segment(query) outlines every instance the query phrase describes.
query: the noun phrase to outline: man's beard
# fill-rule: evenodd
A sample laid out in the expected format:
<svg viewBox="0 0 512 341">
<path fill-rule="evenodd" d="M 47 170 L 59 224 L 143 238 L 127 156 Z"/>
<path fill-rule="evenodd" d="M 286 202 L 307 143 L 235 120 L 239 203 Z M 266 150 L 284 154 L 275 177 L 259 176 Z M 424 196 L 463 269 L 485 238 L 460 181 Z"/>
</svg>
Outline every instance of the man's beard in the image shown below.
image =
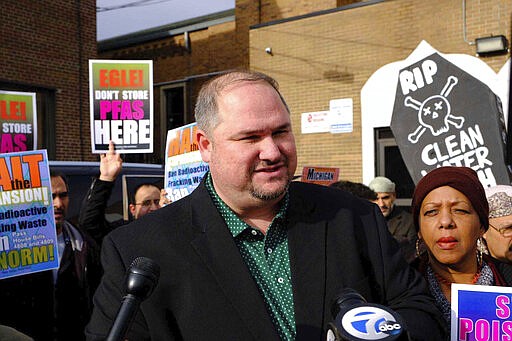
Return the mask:
<svg viewBox="0 0 512 341">
<path fill-rule="evenodd" d="M 287 192 L 288 189 L 291 181 L 291 179 L 288 179 L 288 180 L 284 186 L 280 189 L 273 192 L 267 192 L 259 191 L 253 187 L 252 189 L 251 187 L 250 193 L 253 197 L 264 201 L 271 201 L 276 199 L 280 197 Z"/>
<path fill-rule="evenodd" d="M 266 192 L 262 190 L 257 189 L 253 183 L 249 189 L 249 191 L 252 197 L 264 201 L 271 201 L 276 199 L 280 197 L 286 193 L 293 178 L 293 174 L 288 174 L 285 182 L 282 187 L 272 192 Z M 284 157 L 284 159 L 277 162 L 267 163 L 266 162 L 266 166 L 270 166 L 282 162 L 284 163 L 284 167 L 289 171 L 289 161 L 287 157 Z M 257 167 L 255 165 L 251 172 L 251 176 Z"/>
<path fill-rule="evenodd" d="M 394 208 L 395 204 L 393 203 L 390 205 L 389 205 L 386 213 L 382 212 L 385 218 L 388 218 L 391 214 Z"/>
</svg>

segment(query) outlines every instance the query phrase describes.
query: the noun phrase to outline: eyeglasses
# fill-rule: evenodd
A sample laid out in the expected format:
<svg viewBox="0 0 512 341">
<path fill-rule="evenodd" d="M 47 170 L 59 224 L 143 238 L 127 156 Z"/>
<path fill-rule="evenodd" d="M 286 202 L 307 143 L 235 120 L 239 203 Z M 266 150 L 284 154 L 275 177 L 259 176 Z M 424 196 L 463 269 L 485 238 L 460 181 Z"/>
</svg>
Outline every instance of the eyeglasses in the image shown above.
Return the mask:
<svg viewBox="0 0 512 341">
<path fill-rule="evenodd" d="M 512 226 L 510 226 L 502 228 L 499 229 L 494 226 L 493 225 L 489 223 L 489 226 L 496 230 L 498 232 L 504 237 L 507 238 L 512 237 Z"/>
<path fill-rule="evenodd" d="M 143 207 L 148 207 L 152 206 L 152 204 L 159 206 L 160 199 L 147 199 L 149 200 L 144 200 L 144 201 L 139 203 L 135 203 L 135 205 L 141 205 Z"/>
</svg>

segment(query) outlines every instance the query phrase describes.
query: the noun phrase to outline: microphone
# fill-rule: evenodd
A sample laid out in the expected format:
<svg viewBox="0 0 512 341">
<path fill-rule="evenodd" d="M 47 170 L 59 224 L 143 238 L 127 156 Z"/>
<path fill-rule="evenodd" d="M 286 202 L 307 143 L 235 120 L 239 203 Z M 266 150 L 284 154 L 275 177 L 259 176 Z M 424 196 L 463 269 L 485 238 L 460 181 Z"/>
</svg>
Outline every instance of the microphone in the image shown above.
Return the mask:
<svg viewBox="0 0 512 341">
<path fill-rule="evenodd" d="M 118 341 L 123 340 L 128 329 L 138 309 L 141 302 L 150 296 L 159 279 L 160 271 L 159 265 L 151 259 L 144 257 L 137 257 L 131 264 L 127 271 L 125 283 L 126 293 L 122 300 L 121 306 L 113 323 L 106 341 Z"/>
<path fill-rule="evenodd" d="M 353 289 L 349 288 L 345 288 L 340 294 L 336 296 L 332 303 L 331 310 L 334 320 L 328 324 L 326 339 L 328 341 L 353 341 L 376 340 L 388 341 L 401 339 L 408 340 L 407 333 L 405 329 L 405 325 L 400 315 L 387 307 L 380 305 L 371 303 L 367 303 L 363 296 Z"/>
</svg>

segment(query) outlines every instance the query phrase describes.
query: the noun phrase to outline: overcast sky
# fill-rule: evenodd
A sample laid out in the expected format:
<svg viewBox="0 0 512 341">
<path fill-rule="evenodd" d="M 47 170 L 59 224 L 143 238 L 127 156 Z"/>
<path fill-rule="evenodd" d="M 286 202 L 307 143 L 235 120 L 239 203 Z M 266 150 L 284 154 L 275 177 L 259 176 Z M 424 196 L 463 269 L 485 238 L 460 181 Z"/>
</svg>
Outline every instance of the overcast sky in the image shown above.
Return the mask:
<svg viewBox="0 0 512 341">
<path fill-rule="evenodd" d="M 176 22 L 233 8 L 235 7 L 235 0 L 97 0 L 97 40 L 99 41 L 127 34 Z"/>
</svg>

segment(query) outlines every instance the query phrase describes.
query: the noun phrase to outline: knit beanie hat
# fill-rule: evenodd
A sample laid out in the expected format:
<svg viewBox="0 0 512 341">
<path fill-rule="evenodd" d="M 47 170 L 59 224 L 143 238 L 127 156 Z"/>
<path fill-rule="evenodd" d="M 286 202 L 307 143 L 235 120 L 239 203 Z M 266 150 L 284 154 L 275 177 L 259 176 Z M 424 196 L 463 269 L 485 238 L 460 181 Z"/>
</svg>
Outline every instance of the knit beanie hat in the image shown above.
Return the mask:
<svg viewBox="0 0 512 341">
<path fill-rule="evenodd" d="M 486 194 L 489 207 L 489 218 L 496 218 L 505 216 L 512 215 L 512 186 L 506 185 L 499 185 L 484 189 Z"/>
<path fill-rule="evenodd" d="M 468 198 L 479 217 L 484 229 L 488 229 L 489 206 L 486 197 L 485 191 L 475 171 L 467 167 L 458 167 L 447 166 L 433 169 L 421 179 L 416 186 L 413 196 L 412 203 L 412 213 L 416 230 L 419 230 L 419 215 L 421 206 L 424 199 L 431 191 L 439 187 L 448 186 L 453 188 L 461 192 Z"/>
</svg>

